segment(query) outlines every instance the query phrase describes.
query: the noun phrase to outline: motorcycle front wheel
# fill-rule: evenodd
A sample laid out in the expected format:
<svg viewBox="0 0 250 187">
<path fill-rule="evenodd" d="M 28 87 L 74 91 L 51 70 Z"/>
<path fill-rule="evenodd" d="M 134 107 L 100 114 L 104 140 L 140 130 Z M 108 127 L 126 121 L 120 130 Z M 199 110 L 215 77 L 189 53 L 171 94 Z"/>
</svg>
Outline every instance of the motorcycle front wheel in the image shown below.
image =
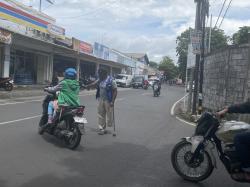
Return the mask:
<svg viewBox="0 0 250 187">
<path fill-rule="evenodd" d="M 14 86 L 10 83 L 6 84 L 4 89 L 7 91 L 12 91 L 13 87 Z"/>
<path fill-rule="evenodd" d="M 78 126 L 77 125 L 73 125 L 73 126 L 70 130 L 71 133 L 72 131 L 73 135 L 65 140 L 66 147 L 73 150 L 73 149 L 77 148 L 81 141 L 81 136 L 82 136 Z"/>
<path fill-rule="evenodd" d="M 187 140 L 184 140 L 175 145 L 175 146 L 172 151 L 171 158 L 172 165 L 175 170 L 177 173 L 179 175 L 184 179 L 188 181 L 194 182 L 198 182 L 206 179 L 210 176 L 213 171 L 214 167 L 210 156 L 207 151 L 205 151 L 198 156 L 191 164 L 190 161 L 191 157 L 192 159 L 191 147 L 192 147 L 191 143 L 186 141 Z"/>
</svg>

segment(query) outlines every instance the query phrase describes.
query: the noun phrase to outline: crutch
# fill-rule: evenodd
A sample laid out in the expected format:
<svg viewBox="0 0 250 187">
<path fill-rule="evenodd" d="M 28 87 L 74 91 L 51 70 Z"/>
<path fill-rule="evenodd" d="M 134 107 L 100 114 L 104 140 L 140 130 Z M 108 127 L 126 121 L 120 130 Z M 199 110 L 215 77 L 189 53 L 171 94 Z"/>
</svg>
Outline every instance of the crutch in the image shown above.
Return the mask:
<svg viewBox="0 0 250 187">
<path fill-rule="evenodd" d="M 114 105 L 113 107 L 113 136 L 115 137 L 116 136 L 116 132 L 115 121 L 114 109 Z"/>
</svg>

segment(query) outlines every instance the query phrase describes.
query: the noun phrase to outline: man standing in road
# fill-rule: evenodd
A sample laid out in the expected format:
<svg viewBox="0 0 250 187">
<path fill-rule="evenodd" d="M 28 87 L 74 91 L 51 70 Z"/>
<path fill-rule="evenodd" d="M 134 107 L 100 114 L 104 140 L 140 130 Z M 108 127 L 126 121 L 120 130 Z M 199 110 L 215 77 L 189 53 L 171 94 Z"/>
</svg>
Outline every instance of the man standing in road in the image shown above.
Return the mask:
<svg viewBox="0 0 250 187">
<path fill-rule="evenodd" d="M 108 76 L 108 74 L 106 70 L 100 70 L 99 73 L 99 78 L 95 82 L 88 85 L 88 87 L 97 84 L 97 88 L 96 99 L 98 99 L 98 124 L 99 130 L 98 134 L 101 135 L 106 134 L 106 126 L 111 127 L 113 126 L 113 122 L 114 116 L 113 117 L 114 104 L 117 94 L 117 87 L 116 83 L 111 76 Z"/>
</svg>

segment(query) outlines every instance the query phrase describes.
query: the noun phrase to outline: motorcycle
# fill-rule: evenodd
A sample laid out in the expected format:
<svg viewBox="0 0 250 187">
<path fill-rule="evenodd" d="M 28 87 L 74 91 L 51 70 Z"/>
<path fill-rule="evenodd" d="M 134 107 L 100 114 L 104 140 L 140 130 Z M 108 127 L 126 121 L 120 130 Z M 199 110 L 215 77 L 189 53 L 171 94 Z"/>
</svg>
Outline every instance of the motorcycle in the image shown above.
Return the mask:
<svg viewBox="0 0 250 187">
<path fill-rule="evenodd" d="M 154 83 L 153 86 L 153 95 L 154 97 L 158 97 L 160 94 L 160 89 L 161 89 L 159 84 L 158 83 Z"/>
<path fill-rule="evenodd" d="M 149 84 L 148 80 L 144 80 L 143 85 L 143 89 L 146 90 L 148 89 L 149 85 Z"/>
<path fill-rule="evenodd" d="M 54 136 L 63 142 L 66 147 L 73 150 L 74 149 L 79 145 L 81 140 L 81 136 L 85 133 L 85 129 L 84 127 L 87 122 L 86 118 L 84 116 L 84 112 L 85 106 L 72 107 L 70 106 L 60 106 L 60 110 L 59 115 L 56 115 L 53 125 L 47 123 L 48 119 L 48 108 L 49 102 L 55 100 L 56 96 L 56 93 L 51 93 L 47 90 L 48 94 L 45 98 L 42 105 L 43 109 L 42 117 L 41 118 L 39 123 L 38 132 L 41 135 L 45 132 L 49 134 Z"/>
<path fill-rule="evenodd" d="M 14 82 L 13 79 L 9 78 L 0 78 L 0 88 L 3 88 L 7 91 L 12 91 Z"/>
<path fill-rule="evenodd" d="M 214 155 L 214 150 L 216 149 L 218 153 L 220 160 L 223 164 L 233 180 L 240 182 L 245 182 L 250 183 L 250 181 L 244 177 L 237 177 L 237 175 L 244 176 L 244 172 L 241 168 L 241 163 L 234 146 L 233 140 L 236 134 L 242 132 L 250 130 L 250 125 L 246 123 L 242 122 L 231 121 L 220 123 L 219 119 L 214 114 L 205 112 L 199 119 L 193 136 L 184 138 L 178 143 L 174 147 L 171 154 L 171 159 L 172 165 L 176 172 L 184 179 L 188 181 L 194 182 L 198 182 L 206 179 L 212 174 L 213 170 L 217 166 L 216 159 Z"/>
</svg>

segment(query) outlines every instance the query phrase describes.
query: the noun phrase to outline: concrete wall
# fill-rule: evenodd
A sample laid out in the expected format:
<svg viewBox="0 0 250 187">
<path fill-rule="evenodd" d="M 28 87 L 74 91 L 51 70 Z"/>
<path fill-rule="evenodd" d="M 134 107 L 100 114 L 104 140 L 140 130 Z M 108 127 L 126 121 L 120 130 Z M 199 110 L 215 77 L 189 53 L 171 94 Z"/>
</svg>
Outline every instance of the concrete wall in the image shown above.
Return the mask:
<svg viewBox="0 0 250 187">
<path fill-rule="evenodd" d="M 249 55 L 250 45 L 245 45 L 243 46 L 232 46 L 224 50 L 217 52 L 206 57 L 204 67 L 203 103 L 203 107 L 214 111 L 222 108 L 225 106 L 230 105 L 234 103 L 240 103 L 246 101 L 250 96 L 250 60 Z"/>
</svg>

